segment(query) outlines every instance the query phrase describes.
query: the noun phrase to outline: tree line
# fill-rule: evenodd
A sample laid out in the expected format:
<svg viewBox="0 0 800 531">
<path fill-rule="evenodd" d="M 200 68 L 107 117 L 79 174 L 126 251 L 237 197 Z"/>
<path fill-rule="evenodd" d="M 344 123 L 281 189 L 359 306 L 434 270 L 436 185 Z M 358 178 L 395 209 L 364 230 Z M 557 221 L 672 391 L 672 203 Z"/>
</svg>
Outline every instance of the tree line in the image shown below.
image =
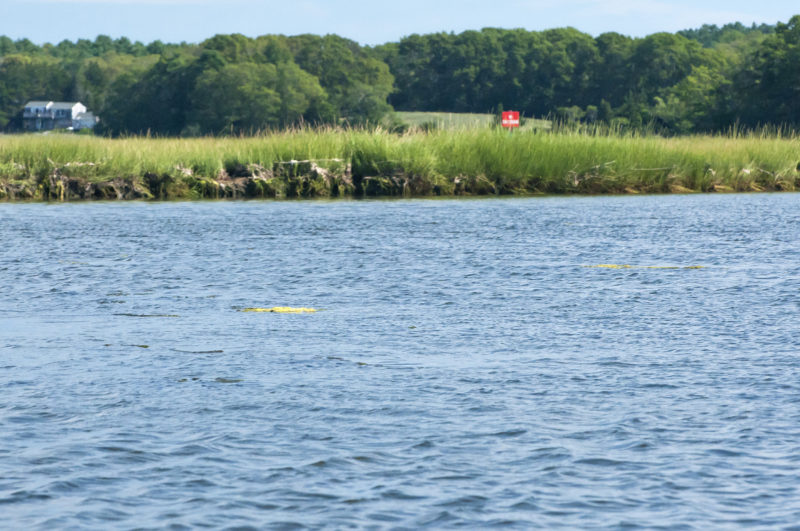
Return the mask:
<svg viewBox="0 0 800 531">
<path fill-rule="evenodd" d="M 271 35 L 253 38 L 235 34 L 215 36 L 198 45 L 152 43 L 147 46 L 124 39 L 115 40 L 102 36 L 93 41 L 82 40 L 38 47 L 27 41 L 14 41 L 0 36 L 0 127 L 17 130 L 21 125 L 21 110 L 27 100 L 53 100 L 80 101 L 101 116 L 101 132 L 112 134 L 198 135 L 203 134 L 244 133 L 305 123 L 375 123 L 392 109 L 386 100 L 393 89 L 393 78 L 387 66 L 368 49 L 341 37 L 305 35 L 289 37 Z"/>
<path fill-rule="evenodd" d="M 266 36 L 218 35 L 198 44 L 143 43 L 100 36 L 95 39 L 41 45 L 0 36 L 0 128 L 9 131 L 21 128 L 21 108 L 28 99 L 79 101 L 101 116 L 102 134 L 147 133 L 169 135 L 237 134 L 301 124 L 375 124 L 391 115 L 392 110 L 464 112 L 494 112 L 504 107 L 521 111 L 524 116 L 553 117 L 565 121 L 603 122 L 633 129 L 646 125 L 671 134 L 725 130 L 736 124 L 747 128 L 770 124 L 800 127 L 800 14 L 783 24 L 746 26 L 737 23 L 634 38 L 611 32 L 594 37 L 569 27 L 538 32 L 489 28 L 477 31 L 415 35 L 372 48 L 334 35 Z"/>
</svg>

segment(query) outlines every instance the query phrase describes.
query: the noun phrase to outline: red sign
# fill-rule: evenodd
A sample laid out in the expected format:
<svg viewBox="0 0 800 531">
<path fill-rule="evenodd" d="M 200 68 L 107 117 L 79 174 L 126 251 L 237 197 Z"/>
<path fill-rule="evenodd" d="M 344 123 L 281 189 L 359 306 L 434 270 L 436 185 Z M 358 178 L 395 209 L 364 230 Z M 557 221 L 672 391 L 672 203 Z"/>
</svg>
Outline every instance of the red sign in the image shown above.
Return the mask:
<svg viewBox="0 0 800 531">
<path fill-rule="evenodd" d="M 518 111 L 504 111 L 502 114 L 502 126 L 507 128 L 520 127 L 520 119 Z"/>
</svg>

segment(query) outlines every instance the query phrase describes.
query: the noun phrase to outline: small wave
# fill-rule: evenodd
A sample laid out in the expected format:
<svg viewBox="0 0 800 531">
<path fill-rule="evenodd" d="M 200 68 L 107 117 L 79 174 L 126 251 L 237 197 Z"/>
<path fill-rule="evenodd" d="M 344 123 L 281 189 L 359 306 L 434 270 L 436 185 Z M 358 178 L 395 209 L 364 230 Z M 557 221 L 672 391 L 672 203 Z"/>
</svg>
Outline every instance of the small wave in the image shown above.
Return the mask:
<svg viewBox="0 0 800 531">
<path fill-rule="evenodd" d="M 169 453 L 173 456 L 191 456 L 212 453 L 213 451 L 212 449 L 206 446 L 199 444 L 187 444 Z"/>
<path fill-rule="evenodd" d="M 322 492 L 306 492 L 294 490 L 284 490 L 279 492 L 284 499 L 292 501 L 320 500 L 327 501 L 338 500 L 339 496 Z"/>
<path fill-rule="evenodd" d="M 511 509 L 518 511 L 540 511 L 541 507 L 534 502 L 526 501 L 522 501 L 516 503 L 511 506 Z"/>
<path fill-rule="evenodd" d="M 309 464 L 308 466 L 316 468 L 320 468 L 339 467 L 344 466 L 351 465 L 351 462 L 345 459 L 337 457 L 326 459 L 322 459 L 315 462 Z"/>
<path fill-rule="evenodd" d="M 51 483 L 47 486 L 47 490 L 53 492 L 64 493 L 74 491 L 80 489 L 81 485 L 72 481 L 66 480 L 62 480 Z"/>
<path fill-rule="evenodd" d="M 463 508 L 478 505 L 483 505 L 489 500 L 486 497 L 478 495 L 467 495 L 451 500 L 447 500 L 437 504 L 437 506 L 446 507 L 454 507 Z"/>
<path fill-rule="evenodd" d="M 439 525 L 451 522 L 457 518 L 448 511 L 442 511 L 433 517 L 420 523 L 422 527 L 435 527 Z"/>
<path fill-rule="evenodd" d="M 621 466 L 625 464 L 625 462 L 606 458 L 586 458 L 575 461 L 575 464 L 583 465 L 602 466 Z"/>
<path fill-rule="evenodd" d="M 401 521 L 404 517 L 398 515 L 383 513 L 372 513 L 367 515 L 367 518 L 374 521 L 381 522 L 397 522 Z"/>
<path fill-rule="evenodd" d="M 711 454 L 723 457 L 740 457 L 746 455 L 744 452 L 735 451 L 721 448 L 717 448 L 711 449 L 709 451 Z"/>
<path fill-rule="evenodd" d="M 53 497 L 48 494 L 44 494 L 26 491 L 18 491 L 13 493 L 9 496 L 4 498 L 0 498 L 0 505 L 7 504 L 12 504 L 31 501 L 42 501 L 49 500 Z"/>
<path fill-rule="evenodd" d="M 290 307 L 274 307 L 270 308 L 245 308 L 238 310 L 246 313 L 283 313 L 290 314 L 313 313 L 317 312 L 319 310 L 312 308 L 308 308 L 302 307 L 298 308 Z"/>
<path fill-rule="evenodd" d="M 223 383 L 227 384 L 234 383 L 240 383 L 244 381 L 241 379 L 234 379 L 221 377 L 217 377 L 214 381 L 218 383 Z"/>
<path fill-rule="evenodd" d="M 428 498 L 425 496 L 410 494 L 396 489 L 392 489 L 381 494 L 382 498 L 386 499 L 395 500 L 422 500 Z"/>
<path fill-rule="evenodd" d="M 179 318 L 179 315 L 169 314 L 144 314 L 122 313 L 115 313 L 112 315 L 119 316 L 141 318 Z"/>
<path fill-rule="evenodd" d="M 703 269 L 707 266 L 693 265 L 695 266 L 645 266 L 622 264 L 599 264 L 595 265 L 585 265 L 582 267 L 589 268 L 614 269 L 648 269 L 671 270 L 678 270 L 682 269 L 686 270 Z"/>
<path fill-rule="evenodd" d="M 506 438 L 517 437 L 527 433 L 528 430 L 524 429 L 512 429 L 496 432 L 486 433 L 482 433 L 471 435 L 474 437 L 497 437 Z"/>
</svg>

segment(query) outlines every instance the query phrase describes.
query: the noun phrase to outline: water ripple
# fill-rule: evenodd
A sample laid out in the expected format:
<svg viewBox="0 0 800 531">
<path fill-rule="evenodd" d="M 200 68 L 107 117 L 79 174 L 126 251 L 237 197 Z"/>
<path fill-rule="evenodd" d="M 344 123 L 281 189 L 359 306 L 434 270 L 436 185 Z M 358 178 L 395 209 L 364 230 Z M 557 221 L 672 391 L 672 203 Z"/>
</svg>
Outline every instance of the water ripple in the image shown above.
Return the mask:
<svg viewBox="0 0 800 531">
<path fill-rule="evenodd" d="M 467 201 L 100 203 L 74 205 L 0 204 L 0 316 L 0 431 L 0 503 L 6 525 L 20 529 L 85 528 L 480 528 L 792 528 L 800 519 L 796 477 L 800 474 L 799 337 L 793 318 L 800 306 L 796 241 L 800 240 L 799 194 L 649 197 L 555 198 Z M 238 308 L 325 308 L 315 314 L 242 313 Z M 594 263 L 642 267 L 586 268 Z"/>
</svg>

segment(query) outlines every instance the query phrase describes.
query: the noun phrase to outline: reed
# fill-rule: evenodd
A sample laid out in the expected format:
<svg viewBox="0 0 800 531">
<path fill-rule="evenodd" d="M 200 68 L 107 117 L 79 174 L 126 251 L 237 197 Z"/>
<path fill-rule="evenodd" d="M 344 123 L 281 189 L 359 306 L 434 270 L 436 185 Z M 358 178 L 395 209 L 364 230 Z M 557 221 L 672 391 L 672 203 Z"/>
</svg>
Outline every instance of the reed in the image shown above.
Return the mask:
<svg viewBox="0 0 800 531">
<path fill-rule="evenodd" d="M 487 128 L 446 131 L 414 131 L 400 135 L 381 130 L 301 129 L 233 138 L 208 137 L 196 139 L 133 137 L 114 139 L 72 135 L 0 136 L 0 197 L 7 199 L 156 198 L 376 196 L 393 195 L 576 194 L 794 190 L 800 187 L 800 137 L 783 131 L 731 132 L 724 135 L 668 138 L 599 129 L 570 130 L 556 127 L 553 132 L 509 132 Z"/>
</svg>

